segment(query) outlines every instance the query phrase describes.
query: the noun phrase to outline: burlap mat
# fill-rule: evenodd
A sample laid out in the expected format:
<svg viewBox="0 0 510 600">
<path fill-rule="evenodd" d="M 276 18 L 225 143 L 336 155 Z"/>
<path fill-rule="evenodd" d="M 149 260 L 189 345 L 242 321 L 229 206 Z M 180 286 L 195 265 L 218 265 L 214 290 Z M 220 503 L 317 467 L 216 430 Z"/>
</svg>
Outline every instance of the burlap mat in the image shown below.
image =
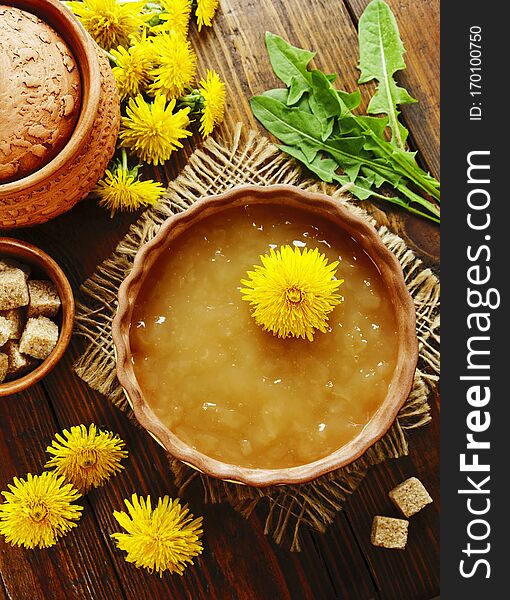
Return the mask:
<svg viewBox="0 0 510 600">
<path fill-rule="evenodd" d="M 114 352 L 111 331 L 111 322 L 116 309 L 118 287 L 131 269 L 134 257 L 139 247 L 154 236 L 163 222 L 173 213 L 183 211 L 202 196 L 219 193 L 241 184 L 267 185 L 281 183 L 291 184 L 314 191 L 325 191 L 359 216 L 373 222 L 365 212 L 349 200 L 343 190 L 304 179 L 301 167 L 285 156 L 265 138 L 253 132 L 245 134 L 239 126 L 232 142 L 225 146 L 210 138 L 201 149 L 195 151 L 181 174 L 171 185 L 160 203 L 147 211 L 130 229 L 115 251 L 82 286 L 77 312 L 76 331 L 88 340 L 88 347 L 75 366 L 76 372 L 94 389 L 105 395 L 121 409 L 131 412 L 116 376 Z M 424 425 L 430 421 L 428 396 L 439 375 L 439 281 L 407 247 L 403 240 L 383 227 L 378 230 L 383 243 L 396 255 L 402 266 L 408 288 L 415 302 L 417 314 L 417 332 L 420 344 L 420 357 L 412 391 L 389 432 L 354 463 L 307 484 L 258 489 L 221 481 L 199 473 L 171 457 L 170 463 L 180 495 L 185 495 L 186 489 L 192 482 L 201 482 L 206 502 L 227 502 L 246 517 L 262 502 L 267 515 L 265 529 L 279 544 L 283 541 L 293 550 L 299 550 L 299 527 L 304 524 L 323 532 L 372 465 L 408 454 L 407 431 Z"/>
</svg>

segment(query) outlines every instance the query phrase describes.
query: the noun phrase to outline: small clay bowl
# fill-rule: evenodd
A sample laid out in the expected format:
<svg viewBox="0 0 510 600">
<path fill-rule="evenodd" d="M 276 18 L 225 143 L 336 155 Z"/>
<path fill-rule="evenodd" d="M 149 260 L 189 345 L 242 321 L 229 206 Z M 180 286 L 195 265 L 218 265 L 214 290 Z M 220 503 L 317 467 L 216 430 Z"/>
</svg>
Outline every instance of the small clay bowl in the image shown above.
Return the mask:
<svg viewBox="0 0 510 600">
<path fill-rule="evenodd" d="M 52 370 L 63 355 L 70 341 L 73 330 L 75 314 L 75 303 L 71 286 L 63 271 L 53 259 L 43 251 L 29 243 L 11 238 L 0 237 L 0 258 L 9 257 L 26 264 L 30 265 L 33 271 L 38 278 L 51 280 L 56 286 L 62 305 L 58 316 L 59 338 L 55 347 L 51 353 L 42 363 L 29 373 L 17 379 L 0 384 L 0 397 L 18 393 L 28 388 L 40 380 Z"/>
<path fill-rule="evenodd" d="M 259 487 L 274 485 L 304 483 L 349 464 L 358 458 L 388 431 L 411 390 L 418 356 L 414 303 L 406 287 L 401 267 L 395 256 L 386 248 L 374 228 L 346 209 L 338 202 L 325 195 L 311 193 L 292 186 L 279 185 L 267 187 L 240 186 L 220 195 L 203 198 L 186 211 L 170 217 L 162 226 L 155 238 L 143 246 L 136 255 L 132 271 L 120 286 L 118 297 L 118 310 L 113 322 L 112 330 L 117 359 L 117 375 L 138 421 L 171 455 L 192 467 L 208 475 L 228 481 Z M 315 216 L 320 216 L 333 223 L 355 239 L 376 265 L 387 290 L 387 300 L 393 304 L 395 312 L 397 337 L 389 341 L 398 345 L 397 360 L 388 394 L 376 413 L 358 437 L 324 458 L 300 466 L 282 469 L 253 469 L 222 462 L 202 454 L 181 440 L 160 421 L 146 402 L 135 375 L 130 345 L 130 331 L 133 310 L 138 293 L 152 266 L 161 254 L 171 248 L 172 241 L 204 218 L 223 210 L 255 203 L 295 207 L 309 212 L 311 222 Z"/>
</svg>

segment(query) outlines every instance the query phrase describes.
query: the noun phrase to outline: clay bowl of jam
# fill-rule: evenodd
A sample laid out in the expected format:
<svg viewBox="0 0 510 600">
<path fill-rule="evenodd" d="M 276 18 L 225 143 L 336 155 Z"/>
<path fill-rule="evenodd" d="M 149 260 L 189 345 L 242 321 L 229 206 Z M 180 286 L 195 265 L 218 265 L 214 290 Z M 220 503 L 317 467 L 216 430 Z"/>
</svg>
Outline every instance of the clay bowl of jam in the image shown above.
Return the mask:
<svg viewBox="0 0 510 600">
<path fill-rule="evenodd" d="M 138 251 L 132 271 L 120 287 L 118 310 L 113 325 L 118 378 L 140 424 L 173 456 L 210 476 L 254 486 L 304 483 L 353 462 L 386 433 L 411 390 L 418 355 L 414 304 L 408 292 L 399 263 L 381 241 L 375 229 L 329 197 L 282 185 L 266 187 L 242 186 L 218 196 L 204 198 L 184 212 L 168 218 L 155 237 Z M 252 317 L 250 305 L 242 300 L 240 280 L 272 249 L 285 245 L 319 250 L 330 261 L 339 261 L 336 276 L 345 280 L 339 290 L 344 300 L 329 314 L 327 333 L 317 332 L 313 341 L 290 337 L 282 339 L 262 329 Z"/>
</svg>

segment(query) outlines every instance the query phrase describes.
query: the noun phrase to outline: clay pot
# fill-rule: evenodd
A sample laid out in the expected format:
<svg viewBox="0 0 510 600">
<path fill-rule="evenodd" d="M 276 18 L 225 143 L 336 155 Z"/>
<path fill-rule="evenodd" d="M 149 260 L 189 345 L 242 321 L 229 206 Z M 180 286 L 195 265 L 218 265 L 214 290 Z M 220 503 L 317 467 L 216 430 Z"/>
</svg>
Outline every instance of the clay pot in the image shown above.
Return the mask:
<svg viewBox="0 0 510 600">
<path fill-rule="evenodd" d="M 349 464 L 359 457 L 388 431 L 411 390 L 418 354 L 414 303 L 406 287 L 401 267 L 394 255 L 385 246 L 374 228 L 344 208 L 336 201 L 325 195 L 307 192 L 291 186 L 278 185 L 266 187 L 241 186 L 223 194 L 202 199 L 184 212 L 170 217 L 162 226 L 155 238 L 141 248 L 135 258 L 133 269 L 120 287 L 118 295 L 118 310 L 113 322 L 112 330 L 117 359 L 117 375 L 138 421 L 171 455 L 200 471 L 221 479 L 261 487 L 271 485 L 304 483 Z M 357 438 L 325 457 L 305 465 L 282 469 L 252 469 L 224 463 L 204 455 L 176 437 L 156 416 L 145 400 L 135 375 L 130 347 L 130 332 L 133 310 L 140 289 L 152 266 L 161 254 L 167 252 L 175 239 L 185 231 L 192 229 L 201 219 L 226 209 L 255 203 L 295 207 L 310 213 L 310 223 L 317 216 L 321 216 L 354 238 L 376 265 L 386 286 L 387 301 L 393 304 L 396 320 L 397 336 L 390 342 L 397 345 L 397 361 L 387 396 L 371 420 Z"/>
<path fill-rule="evenodd" d="M 6 396 L 20 392 L 30 387 L 39 381 L 51 371 L 62 357 L 70 342 L 73 330 L 75 315 L 75 303 L 71 286 L 65 274 L 55 261 L 46 253 L 33 245 L 17 239 L 0 237 L 0 257 L 12 258 L 21 263 L 30 265 L 33 274 L 40 279 L 51 280 L 55 285 L 61 301 L 61 309 L 56 320 L 59 326 L 59 336 L 56 346 L 45 360 L 33 370 L 24 376 L 14 380 L 0 383 L 0 397 Z"/>
<path fill-rule="evenodd" d="M 14 7 L 35 15 L 45 22 L 63 39 L 79 70 L 81 103 L 74 128 L 61 148 L 54 157 L 39 168 L 23 177 L 0 184 L 0 228 L 12 228 L 40 224 L 68 210 L 87 195 L 103 174 L 114 152 L 120 123 L 120 104 L 114 77 L 108 61 L 103 52 L 87 33 L 78 20 L 65 5 L 57 0 L 1 0 L 1 5 Z"/>
</svg>

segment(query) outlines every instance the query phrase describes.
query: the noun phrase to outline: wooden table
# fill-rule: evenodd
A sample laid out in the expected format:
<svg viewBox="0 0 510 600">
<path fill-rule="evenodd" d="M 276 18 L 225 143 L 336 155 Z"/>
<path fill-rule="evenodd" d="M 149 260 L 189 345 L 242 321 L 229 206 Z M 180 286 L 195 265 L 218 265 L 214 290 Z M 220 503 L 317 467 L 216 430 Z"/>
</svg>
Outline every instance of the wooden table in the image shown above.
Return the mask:
<svg viewBox="0 0 510 600">
<path fill-rule="evenodd" d="M 188 499 L 194 513 L 205 515 L 205 548 L 201 559 L 182 576 L 151 576 L 127 563 L 109 536 L 117 527 L 111 514 L 134 492 L 156 496 L 176 493 L 164 453 L 156 443 L 100 395 L 90 390 L 73 372 L 72 366 L 83 346 L 76 338 L 58 367 L 45 380 L 23 394 L 0 399 L 0 488 L 4 490 L 13 477 L 39 472 L 45 460 L 45 448 L 57 430 L 90 421 L 119 433 L 131 451 L 123 472 L 104 487 L 89 493 L 84 500 L 85 510 L 79 526 L 51 549 L 29 551 L 9 546 L 0 538 L 0 596 L 17 600 L 61 598 L 98 600 L 175 598 L 212 599 L 275 599 L 293 598 L 359 600 L 378 598 L 392 600 L 431 599 L 439 594 L 438 514 L 439 510 L 439 443 L 438 398 L 432 398 L 433 424 L 412 433 L 410 457 L 387 462 L 372 469 L 325 534 L 305 532 L 302 553 L 289 553 L 264 537 L 260 512 L 246 521 L 227 506 L 205 506 L 198 491 Z M 215 135 L 228 139 L 238 121 L 259 128 L 249 109 L 248 98 L 276 84 L 264 48 L 263 35 L 266 29 L 282 35 L 295 45 L 319 51 L 315 63 L 327 72 L 339 72 L 338 84 L 350 91 L 355 89 L 358 73 L 357 21 L 367 0 L 223 0 L 213 29 L 190 34 L 199 57 L 199 74 L 208 66 L 216 68 L 228 84 L 228 103 L 225 122 Z M 390 0 L 407 50 L 407 68 L 399 80 L 421 102 L 403 108 L 403 117 L 411 133 L 410 142 L 418 151 L 421 163 L 439 177 L 439 0 Z M 11 232 L 44 248 L 61 264 L 76 288 L 108 256 L 135 217 L 125 214 L 112 219 L 91 201 L 85 201 L 67 214 L 37 229 Z M 386 492 L 412 474 L 419 477 L 433 496 L 434 503 L 411 520 L 408 548 L 402 552 L 374 548 L 369 541 L 373 514 L 394 514 Z M 438 228 L 401 212 L 384 213 L 374 208 L 377 218 L 405 237 L 432 267 L 438 264 Z M 179 156 L 157 174 L 165 181 L 175 177 L 198 142 L 193 139 Z M 371 87 L 365 85 L 365 103 Z"/>
</svg>

